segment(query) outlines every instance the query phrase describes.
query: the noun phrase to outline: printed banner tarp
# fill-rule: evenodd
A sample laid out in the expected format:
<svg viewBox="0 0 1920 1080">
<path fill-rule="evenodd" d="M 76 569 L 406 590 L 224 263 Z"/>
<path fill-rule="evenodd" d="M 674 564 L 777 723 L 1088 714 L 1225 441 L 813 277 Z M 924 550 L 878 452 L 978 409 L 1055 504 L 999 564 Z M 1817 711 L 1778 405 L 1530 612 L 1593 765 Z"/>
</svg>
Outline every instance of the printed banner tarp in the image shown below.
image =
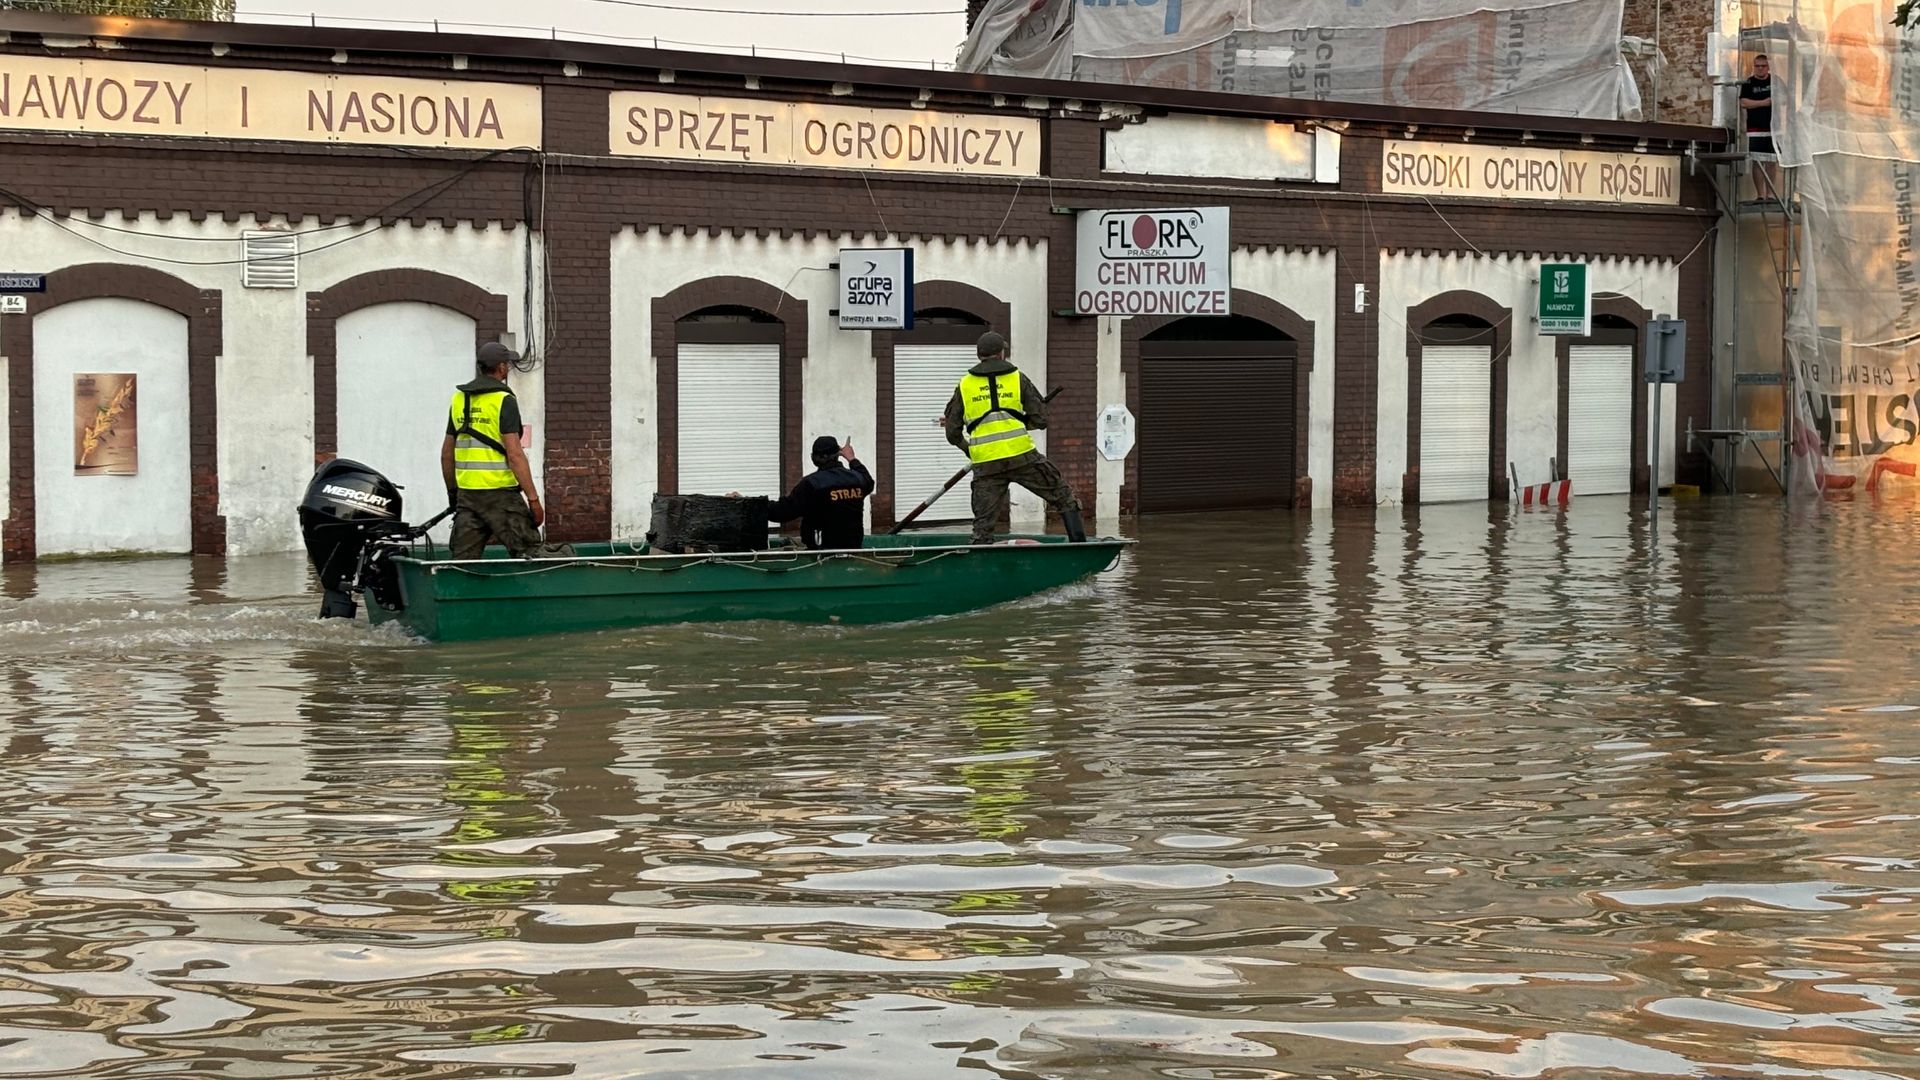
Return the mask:
<svg viewBox="0 0 1920 1080">
<path fill-rule="evenodd" d="M 1891 26 L 1895 0 L 1800 0 L 1790 31 L 1784 75 L 1776 75 L 1774 129 L 1783 164 L 1793 165 L 1802 214 L 1801 278 L 1789 315 L 1787 343 L 1793 390 L 1788 432 L 1796 484 L 1828 490 L 1873 488 L 1913 475 L 1920 464 L 1920 267 L 1916 267 L 1914 197 L 1920 178 L 1920 108 L 1916 108 L 1917 37 Z"/>
<path fill-rule="evenodd" d="M 1220 0 L 1161 0 L 1152 4 L 1058 0 L 1000 0 L 985 11 L 961 55 L 961 68 L 998 73 L 1391 105 L 1613 118 L 1638 113 L 1638 94 L 1619 50 L 1622 0 Z"/>
</svg>

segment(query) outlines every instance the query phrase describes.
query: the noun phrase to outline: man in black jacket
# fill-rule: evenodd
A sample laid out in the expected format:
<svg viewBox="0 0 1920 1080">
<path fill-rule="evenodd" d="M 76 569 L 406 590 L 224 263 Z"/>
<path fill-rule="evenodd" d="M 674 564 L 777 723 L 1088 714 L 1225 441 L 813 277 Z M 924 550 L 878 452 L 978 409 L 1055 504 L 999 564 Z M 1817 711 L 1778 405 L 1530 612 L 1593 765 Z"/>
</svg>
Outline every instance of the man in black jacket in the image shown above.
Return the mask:
<svg viewBox="0 0 1920 1080">
<path fill-rule="evenodd" d="M 811 458 L 817 470 L 800 481 L 786 496 L 770 501 L 768 520 L 781 523 L 800 518 L 803 545 L 814 550 L 844 550 L 861 548 L 864 537 L 864 503 L 875 487 L 875 481 L 866 466 L 858 460 L 850 443 L 842 447 L 832 436 L 821 436 L 814 441 Z"/>
</svg>

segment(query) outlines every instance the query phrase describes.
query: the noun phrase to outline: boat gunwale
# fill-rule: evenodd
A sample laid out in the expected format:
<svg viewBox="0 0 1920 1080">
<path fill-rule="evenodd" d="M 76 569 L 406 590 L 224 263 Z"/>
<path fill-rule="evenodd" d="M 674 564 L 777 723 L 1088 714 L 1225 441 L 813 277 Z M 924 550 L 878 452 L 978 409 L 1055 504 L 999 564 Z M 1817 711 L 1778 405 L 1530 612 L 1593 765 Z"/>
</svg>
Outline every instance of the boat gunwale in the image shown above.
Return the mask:
<svg viewBox="0 0 1920 1080">
<path fill-rule="evenodd" d="M 407 553 L 391 556 L 395 562 L 404 562 L 432 571 L 441 567 L 467 569 L 475 565 L 486 566 L 557 564 L 589 566 L 612 562 L 622 565 L 653 560 L 666 561 L 686 561 L 690 564 L 719 562 L 748 564 L 776 559 L 785 562 L 824 562 L 829 557 L 871 557 L 881 553 L 906 556 L 889 562 L 907 563 L 912 555 L 923 553 L 941 555 L 980 550 L 1069 546 L 1068 541 L 1045 541 L 1034 544 L 950 545 L 836 549 L 802 549 L 795 551 L 624 554 L 558 556 L 494 559 L 430 559 Z M 1071 546 L 1086 549 L 1097 547 L 1125 548 L 1137 544 L 1132 538 L 1094 538 Z"/>
</svg>

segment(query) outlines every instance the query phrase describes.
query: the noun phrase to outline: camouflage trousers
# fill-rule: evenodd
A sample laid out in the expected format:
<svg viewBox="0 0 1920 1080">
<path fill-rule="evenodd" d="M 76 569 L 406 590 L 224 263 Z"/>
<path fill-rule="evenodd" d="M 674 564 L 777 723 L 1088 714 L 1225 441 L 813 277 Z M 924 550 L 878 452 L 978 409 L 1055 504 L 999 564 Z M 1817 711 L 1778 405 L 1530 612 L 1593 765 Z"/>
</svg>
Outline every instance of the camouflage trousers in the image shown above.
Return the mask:
<svg viewBox="0 0 1920 1080">
<path fill-rule="evenodd" d="M 458 492 L 457 507 L 450 542 L 451 554 L 458 559 L 478 559 L 483 557 L 489 542 L 504 547 L 515 558 L 535 556 L 547 553 L 527 503 L 518 488 L 502 489 L 462 489 Z"/>
<path fill-rule="evenodd" d="M 974 518 L 971 541 L 975 544 L 991 543 L 1000 518 L 1009 505 L 1009 485 L 1016 483 L 1039 496 L 1060 513 L 1079 512 L 1080 506 L 1072 490 L 1052 463 L 1043 456 L 1033 461 L 1008 470 L 988 475 L 975 474 L 972 482 L 971 495 Z"/>
</svg>

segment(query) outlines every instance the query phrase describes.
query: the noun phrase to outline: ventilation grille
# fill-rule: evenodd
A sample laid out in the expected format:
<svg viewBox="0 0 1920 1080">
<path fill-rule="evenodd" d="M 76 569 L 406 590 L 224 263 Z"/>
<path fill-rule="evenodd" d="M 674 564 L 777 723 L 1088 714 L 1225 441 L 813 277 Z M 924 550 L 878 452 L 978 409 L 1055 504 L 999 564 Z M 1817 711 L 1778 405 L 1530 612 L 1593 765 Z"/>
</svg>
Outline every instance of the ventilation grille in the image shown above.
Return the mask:
<svg viewBox="0 0 1920 1080">
<path fill-rule="evenodd" d="M 263 230 L 243 232 L 243 287 L 253 289 L 292 289 L 298 287 L 298 235 L 288 232 Z"/>
</svg>

